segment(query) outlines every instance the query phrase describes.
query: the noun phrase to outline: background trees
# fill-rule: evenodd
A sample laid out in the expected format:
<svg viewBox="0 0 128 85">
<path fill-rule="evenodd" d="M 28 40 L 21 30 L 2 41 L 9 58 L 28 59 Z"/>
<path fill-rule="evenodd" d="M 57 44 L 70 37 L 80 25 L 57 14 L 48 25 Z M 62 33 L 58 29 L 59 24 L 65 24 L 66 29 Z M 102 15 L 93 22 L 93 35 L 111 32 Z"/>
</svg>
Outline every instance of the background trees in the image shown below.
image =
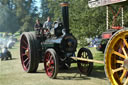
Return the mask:
<svg viewBox="0 0 128 85">
<path fill-rule="evenodd" d="M 10 32 L 14 33 L 17 29 L 18 31 L 19 26 L 17 22 L 17 20 L 18 22 L 17 17 L 14 16 L 16 15 L 5 6 L 1 5 L 0 6 L 0 31 L 3 32 Z"/>
<path fill-rule="evenodd" d="M 36 14 L 37 9 L 36 8 L 34 5 L 35 4 L 35 0 L 0 0 L 0 2 L 1 10 L 5 10 L 0 13 L 1 14 L 0 18 L 1 16 L 0 24 L 1 24 L 0 28 L 4 29 L 3 31 L 7 31 L 7 32 L 9 31 L 11 32 L 22 31 L 20 32 L 25 31 L 29 31 L 33 30 L 33 26 L 35 18 L 38 17 L 38 14 Z M 3 27 L 1 26 L 4 25 Z M 7 22 L 5 23 L 3 22 Z M 7 23 L 8 22 L 8 25 Z M 0 30 L 1 31 L 3 30 Z"/>
<path fill-rule="evenodd" d="M 90 9 L 88 6 L 88 0 L 40 0 L 41 8 L 39 9 L 34 5 L 37 3 L 36 0 L 0 0 L 0 21 L 0 31 L 14 32 L 19 31 L 19 32 L 28 31 L 32 31 L 35 21 L 36 18 L 40 18 L 42 24 L 46 19 L 47 16 L 51 16 L 53 21 L 58 19 L 59 18 L 63 19 L 62 18 L 60 3 L 66 1 L 64 2 L 68 1 L 70 5 L 69 6 L 70 29 L 71 31 L 79 41 L 83 41 L 83 39 L 101 35 L 104 30 L 105 32 L 106 26 L 106 8 L 104 7 L 94 8 Z M 127 25 L 128 19 L 127 21 L 128 16 L 127 12 L 125 12 L 124 17 L 125 22 L 125 26 L 127 26 Z M 128 10 L 128 8 L 126 7 L 125 7 L 124 11 Z M 87 42 L 85 41 L 83 42 L 83 43 Z"/>
</svg>

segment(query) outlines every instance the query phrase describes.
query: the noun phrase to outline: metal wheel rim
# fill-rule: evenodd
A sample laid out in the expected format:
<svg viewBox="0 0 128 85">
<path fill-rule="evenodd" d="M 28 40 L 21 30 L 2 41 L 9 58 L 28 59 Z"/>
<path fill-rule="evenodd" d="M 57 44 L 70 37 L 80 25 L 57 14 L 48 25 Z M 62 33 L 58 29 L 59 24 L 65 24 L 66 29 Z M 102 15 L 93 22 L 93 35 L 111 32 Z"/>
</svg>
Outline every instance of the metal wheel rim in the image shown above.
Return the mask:
<svg viewBox="0 0 128 85">
<path fill-rule="evenodd" d="M 29 69 L 30 61 L 30 55 L 29 51 L 30 53 L 29 46 L 26 36 L 23 35 L 21 39 L 21 44 L 20 48 L 21 54 L 21 62 L 24 70 L 27 71 Z"/>
<path fill-rule="evenodd" d="M 51 77 L 53 76 L 55 68 L 55 63 L 53 55 L 49 52 L 46 52 L 44 61 L 45 71 L 48 76 Z"/>
<path fill-rule="evenodd" d="M 88 71 L 89 63 L 86 61 L 78 61 L 78 67 L 81 72 L 86 73 Z M 83 51 L 84 52 L 80 52 L 82 53 L 78 56 L 82 58 L 88 59 L 88 55 L 87 52 Z"/>
<path fill-rule="evenodd" d="M 127 68 L 128 64 L 127 65 L 128 61 L 128 31 L 125 30 L 125 31 L 118 32 L 110 41 L 107 47 L 105 54 L 105 66 L 106 74 L 112 84 L 113 85 L 124 85 L 128 84 L 128 66 Z"/>
</svg>

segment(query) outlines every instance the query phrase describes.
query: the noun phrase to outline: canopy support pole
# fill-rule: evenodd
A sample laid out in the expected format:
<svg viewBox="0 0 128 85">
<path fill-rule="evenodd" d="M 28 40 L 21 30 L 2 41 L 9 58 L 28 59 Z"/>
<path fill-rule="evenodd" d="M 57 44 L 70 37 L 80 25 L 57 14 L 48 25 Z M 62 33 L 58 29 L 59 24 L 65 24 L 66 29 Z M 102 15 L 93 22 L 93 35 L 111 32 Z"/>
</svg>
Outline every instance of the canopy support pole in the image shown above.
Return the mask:
<svg viewBox="0 0 128 85">
<path fill-rule="evenodd" d="M 106 28 L 108 31 L 109 27 L 109 17 L 108 10 L 108 6 L 106 6 Z"/>
<path fill-rule="evenodd" d="M 122 12 L 122 27 L 124 27 L 124 10 L 123 6 L 121 10 Z"/>
</svg>

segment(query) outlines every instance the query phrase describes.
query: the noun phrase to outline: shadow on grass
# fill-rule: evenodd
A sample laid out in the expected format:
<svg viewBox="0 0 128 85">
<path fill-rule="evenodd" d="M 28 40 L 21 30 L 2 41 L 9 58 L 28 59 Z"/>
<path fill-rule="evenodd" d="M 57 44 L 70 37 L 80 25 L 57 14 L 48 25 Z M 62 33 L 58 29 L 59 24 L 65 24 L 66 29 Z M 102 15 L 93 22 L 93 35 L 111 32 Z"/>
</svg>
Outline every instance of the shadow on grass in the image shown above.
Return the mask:
<svg viewBox="0 0 128 85">
<path fill-rule="evenodd" d="M 57 76 L 57 79 L 60 80 L 90 80 L 90 78 L 85 75 L 81 75 L 77 67 L 73 67 L 68 69 L 63 69 L 59 70 L 59 72 L 60 76 Z"/>
<path fill-rule="evenodd" d="M 46 72 L 43 71 L 39 71 L 34 74 L 41 74 Z"/>
<path fill-rule="evenodd" d="M 17 58 L 12 58 L 12 60 L 17 60 Z"/>
<path fill-rule="evenodd" d="M 18 59 L 16 58 L 11 58 L 13 59 L 1 60 L 2 61 L 12 61 Z M 1 59 L 1 58 L 0 57 L 0 59 Z"/>
<path fill-rule="evenodd" d="M 97 78 L 106 80 L 106 78 L 104 70 L 104 66 L 94 66 L 94 67 L 90 75 L 88 76 L 81 74 L 77 67 L 74 67 L 67 70 L 60 70 L 59 72 L 60 76 L 57 76 L 57 79 L 62 80 L 90 80 L 92 78 Z M 66 73 L 66 75 L 61 75 L 65 73 Z M 71 75 L 70 74 L 74 73 L 75 74 Z M 68 75 L 68 74 L 69 74 L 70 75 Z"/>
<path fill-rule="evenodd" d="M 41 70 L 36 70 L 38 71 L 34 74 L 40 74 L 45 73 L 45 70 L 43 69 Z"/>
<path fill-rule="evenodd" d="M 95 66 L 94 65 L 93 70 L 90 76 L 93 77 L 97 78 L 104 79 L 106 78 L 104 69 L 104 65 L 102 66 Z"/>
<path fill-rule="evenodd" d="M 59 69 L 59 73 L 79 73 L 79 71 L 77 67 L 72 67 L 68 69 Z"/>
<path fill-rule="evenodd" d="M 79 74 L 77 73 L 73 76 L 57 76 L 57 80 L 90 80 L 92 78 L 85 76 L 79 76 Z"/>
</svg>

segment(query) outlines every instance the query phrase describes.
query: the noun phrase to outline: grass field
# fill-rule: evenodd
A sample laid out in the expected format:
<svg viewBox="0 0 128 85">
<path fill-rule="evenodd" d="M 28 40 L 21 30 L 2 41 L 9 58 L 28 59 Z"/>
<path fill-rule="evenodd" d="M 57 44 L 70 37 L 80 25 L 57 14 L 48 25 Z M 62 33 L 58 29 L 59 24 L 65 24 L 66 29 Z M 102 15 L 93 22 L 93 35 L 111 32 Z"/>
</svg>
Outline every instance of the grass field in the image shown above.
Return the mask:
<svg viewBox="0 0 128 85">
<path fill-rule="evenodd" d="M 19 42 L 15 44 L 15 48 L 14 46 L 13 49 L 10 50 L 12 54 L 13 60 L 4 61 L 0 61 L 0 85 L 108 85 L 108 81 L 105 75 L 104 70 L 104 65 L 102 64 L 94 64 L 94 68 L 91 75 L 89 77 L 84 75 L 80 75 L 79 71 L 78 71 L 77 67 L 73 67 L 77 65 L 72 65 L 72 67 L 68 70 L 60 71 L 60 72 L 57 77 L 57 79 L 49 79 L 45 73 L 44 71 L 43 64 L 43 63 L 40 64 L 38 69 L 37 72 L 38 73 L 25 73 L 22 68 L 20 60 L 19 51 Z M 101 60 L 103 60 L 103 54 L 100 52 L 96 51 L 96 49 L 95 48 L 91 48 L 91 49 L 93 53 L 94 59 Z"/>
</svg>

